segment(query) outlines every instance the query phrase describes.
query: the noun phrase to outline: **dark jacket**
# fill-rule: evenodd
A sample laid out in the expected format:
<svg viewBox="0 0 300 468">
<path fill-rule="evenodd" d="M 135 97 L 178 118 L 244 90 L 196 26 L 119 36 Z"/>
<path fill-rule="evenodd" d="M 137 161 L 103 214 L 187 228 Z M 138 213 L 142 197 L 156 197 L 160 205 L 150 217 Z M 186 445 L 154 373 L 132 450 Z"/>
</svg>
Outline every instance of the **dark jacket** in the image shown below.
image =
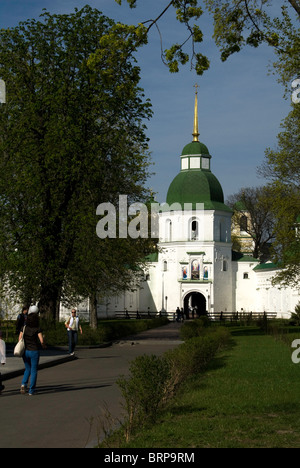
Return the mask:
<svg viewBox="0 0 300 468">
<path fill-rule="evenodd" d="M 24 334 L 25 348 L 26 350 L 31 351 L 36 351 L 40 349 L 41 348 L 40 341 L 37 334 L 41 333 L 41 329 L 39 328 L 34 327 L 26 326 Z"/>
<path fill-rule="evenodd" d="M 18 334 L 22 331 L 27 319 L 27 316 L 24 314 L 22 313 L 18 315 L 16 325 L 16 334 Z"/>
</svg>

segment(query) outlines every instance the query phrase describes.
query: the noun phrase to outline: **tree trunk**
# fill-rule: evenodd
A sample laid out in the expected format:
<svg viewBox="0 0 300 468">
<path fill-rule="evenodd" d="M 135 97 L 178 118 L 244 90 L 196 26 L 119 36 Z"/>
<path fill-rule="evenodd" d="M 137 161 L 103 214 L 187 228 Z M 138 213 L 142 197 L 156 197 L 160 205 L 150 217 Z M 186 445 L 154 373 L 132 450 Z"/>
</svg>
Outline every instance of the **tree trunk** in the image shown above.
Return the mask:
<svg viewBox="0 0 300 468">
<path fill-rule="evenodd" d="M 41 313 L 47 320 L 51 321 L 55 321 L 57 318 L 57 314 L 58 308 L 60 301 L 61 285 L 56 286 L 52 285 L 48 287 L 44 285 L 41 292 L 40 300 L 38 305 Z"/>
<path fill-rule="evenodd" d="M 97 294 L 95 293 L 89 296 L 90 315 L 90 327 L 93 329 L 97 329 Z"/>
</svg>

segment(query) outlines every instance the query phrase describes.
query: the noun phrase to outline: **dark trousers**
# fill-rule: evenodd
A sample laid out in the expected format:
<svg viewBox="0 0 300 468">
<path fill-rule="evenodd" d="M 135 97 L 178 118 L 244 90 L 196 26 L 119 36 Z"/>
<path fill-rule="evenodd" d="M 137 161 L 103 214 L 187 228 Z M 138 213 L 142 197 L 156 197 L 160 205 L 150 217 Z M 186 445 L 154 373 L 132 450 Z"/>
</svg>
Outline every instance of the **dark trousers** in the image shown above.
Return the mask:
<svg viewBox="0 0 300 468">
<path fill-rule="evenodd" d="M 2 377 L 0 372 L 0 392 L 5 388 L 2 384 Z"/>
<path fill-rule="evenodd" d="M 78 333 L 77 331 L 69 330 L 67 331 L 68 335 L 69 350 L 69 354 L 73 353 L 77 344 L 78 338 Z"/>
</svg>

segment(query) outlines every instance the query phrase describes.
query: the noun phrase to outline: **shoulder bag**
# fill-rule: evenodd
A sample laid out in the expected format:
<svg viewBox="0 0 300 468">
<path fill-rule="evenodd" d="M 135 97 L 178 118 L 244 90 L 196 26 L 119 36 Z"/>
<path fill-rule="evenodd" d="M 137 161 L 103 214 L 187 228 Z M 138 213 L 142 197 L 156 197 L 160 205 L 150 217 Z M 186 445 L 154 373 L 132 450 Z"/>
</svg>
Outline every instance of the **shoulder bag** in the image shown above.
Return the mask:
<svg viewBox="0 0 300 468">
<path fill-rule="evenodd" d="M 17 357 L 22 357 L 25 351 L 25 347 L 24 334 L 26 326 L 24 326 L 22 334 L 22 338 L 21 339 L 17 344 L 14 349 L 14 356 Z"/>
</svg>

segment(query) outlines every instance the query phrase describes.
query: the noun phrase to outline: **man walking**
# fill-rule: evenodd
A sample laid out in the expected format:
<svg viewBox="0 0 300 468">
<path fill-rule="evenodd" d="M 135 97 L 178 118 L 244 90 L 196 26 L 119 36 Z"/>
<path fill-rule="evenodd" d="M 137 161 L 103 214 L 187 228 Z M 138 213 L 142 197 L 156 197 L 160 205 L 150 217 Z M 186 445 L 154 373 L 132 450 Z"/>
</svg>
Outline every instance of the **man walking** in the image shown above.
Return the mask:
<svg viewBox="0 0 300 468">
<path fill-rule="evenodd" d="M 28 315 L 28 306 L 23 306 L 22 311 L 18 316 L 17 318 L 16 327 L 16 334 L 18 337 L 20 333 L 23 329 L 26 324 L 27 319 Z"/>
<path fill-rule="evenodd" d="M 79 323 L 79 318 L 76 314 L 76 309 L 72 309 L 71 314 L 71 316 L 67 322 L 65 322 L 65 327 L 66 325 L 68 335 L 69 351 L 69 355 L 72 356 L 74 355 L 75 348 L 77 344 L 78 340 L 78 332 L 79 330 L 82 335 L 82 329 L 80 324 Z"/>
</svg>

